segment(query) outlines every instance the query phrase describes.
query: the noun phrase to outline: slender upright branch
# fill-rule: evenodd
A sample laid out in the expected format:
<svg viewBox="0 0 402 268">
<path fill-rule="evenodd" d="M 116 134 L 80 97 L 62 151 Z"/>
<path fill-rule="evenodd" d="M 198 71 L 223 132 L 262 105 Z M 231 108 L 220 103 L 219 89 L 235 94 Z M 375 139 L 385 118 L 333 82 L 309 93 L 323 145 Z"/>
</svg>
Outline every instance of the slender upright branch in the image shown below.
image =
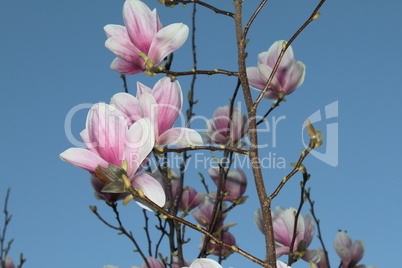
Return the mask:
<svg viewBox="0 0 402 268">
<path fill-rule="evenodd" d="M 294 254 L 294 246 L 298 247 L 300 245 L 295 245 L 295 243 L 298 233 L 298 229 L 297 229 L 299 217 L 300 214 L 305 201 L 304 195 L 306 184 L 310 177 L 310 176 L 306 171 L 306 169 L 302 169 L 303 175 L 303 180 L 301 183 L 301 190 L 299 206 L 296 213 L 294 221 L 294 225 L 292 239 L 290 245 L 289 253 L 288 258 L 288 265 L 290 266 L 295 262 L 301 257 L 298 253 Z"/>
<path fill-rule="evenodd" d="M 4 203 L 3 211 L 4 215 L 4 219 L 3 228 L 2 232 L 0 236 L 0 255 L 1 267 L 5 267 L 5 260 L 8 253 L 10 249 L 13 239 L 8 242 L 6 247 L 5 242 L 6 244 L 5 239 L 7 228 L 11 220 L 12 217 L 13 216 L 9 214 L 8 209 L 8 203 L 10 192 L 10 188 L 8 188 L 7 191 Z"/>
<path fill-rule="evenodd" d="M 261 10 L 268 0 L 262 0 L 261 2 L 249 20 L 246 26 L 245 25 L 244 34 L 244 38 L 246 38 L 248 33 L 248 31 L 251 26 L 251 25 Z"/>
<path fill-rule="evenodd" d="M 145 223 L 144 231 L 145 231 L 148 243 L 148 252 L 149 256 L 152 256 L 152 241 L 150 237 L 149 230 L 149 225 L 148 227 L 149 220 L 148 215 L 147 217 L 146 210 L 144 209 L 142 210 L 143 212 Z"/>
<path fill-rule="evenodd" d="M 315 222 L 317 227 L 318 234 L 317 236 L 321 244 L 326 258 L 327 264 L 326 268 L 327 267 L 330 268 L 330 264 L 328 256 L 328 252 L 326 249 L 325 244 L 322 237 L 322 234 L 320 226 L 320 221 L 317 217 L 315 213 L 314 206 L 314 201 L 312 201 L 310 194 L 310 189 L 304 191 L 305 195 L 310 205 L 311 209 L 310 211 L 313 218 Z"/>
<path fill-rule="evenodd" d="M 276 267 L 276 261 L 275 246 L 273 236 L 272 220 L 270 204 L 270 200 L 267 196 L 263 179 L 258 153 L 258 144 L 256 118 L 256 107 L 254 107 L 249 85 L 247 77 L 245 60 L 246 56 L 245 49 L 246 42 L 242 26 L 242 0 L 235 0 L 234 4 L 236 12 L 234 17 L 235 21 L 236 33 L 238 52 L 238 61 L 239 75 L 248 112 L 249 120 L 249 127 L 250 149 L 249 155 L 255 182 L 257 192 L 262 210 L 264 224 L 266 248 L 266 254 L 265 258 L 268 262 L 264 264 L 264 267 Z"/>
</svg>

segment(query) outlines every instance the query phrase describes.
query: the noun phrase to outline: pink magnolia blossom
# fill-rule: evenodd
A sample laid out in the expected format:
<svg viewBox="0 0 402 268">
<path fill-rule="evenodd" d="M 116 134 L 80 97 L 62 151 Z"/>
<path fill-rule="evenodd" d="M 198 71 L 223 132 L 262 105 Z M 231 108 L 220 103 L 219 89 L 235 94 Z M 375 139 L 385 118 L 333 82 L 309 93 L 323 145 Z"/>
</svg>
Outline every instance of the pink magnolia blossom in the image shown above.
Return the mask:
<svg viewBox="0 0 402 268">
<path fill-rule="evenodd" d="M 227 201 L 234 202 L 238 200 L 242 197 L 246 189 L 247 185 L 247 178 L 244 172 L 239 168 L 236 170 L 229 170 L 228 175 L 227 173 L 226 183 L 223 190 L 223 193 L 228 193 L 225 195 L 223 200 Z M 216 186 L 219 186 L 219 178 L 220 176 L 219 171 L 219 167 L 213 167 L 208 170 L 209 174 Z M 216 197 L 216 192 L 209 195 L 212 197 Z"/>
<path fill-rule="evenodd" d="M 92 176 L 95 176 L 95 170 L 98 165 L 107 168 L 109 164 L 121 167 L 123 166 L 123 161 L 127 163 L 126 173 L 134 188 L 140 188 L 146 196 L 160 206 L 165 205 L 165 195 L 162 186 L 151 176 L 145 173 L 137 174 L 142 164 L 152 150 L 155 141 L 153 128 L 148 118 L 140 119 L 128 128 L 126 116 L 112 105 L 108 105 L 104 103 L 98 103 L 93 106 L 88 114 L 86 125 L 86 129 L 81 132 L 81 136 L 87 148 L 70 148 L 60 154 L 61 159 L 67 162 L 90 172 Z M 146 206 L 137 202 L 143 208 L 150 209 Z"/>
<path fill-rule="evenodd" d="M 159 80 L 155 85 L 153 90 L 146 86 L 140 83 L 137 84 L 137 96 L 135 97 L 127 93 L 118 93 L 111 98 L 111 103 L 124 113 L 130 119 L 132 123 L 141 118 L 147 117 L 151 119 L 155 131 L 156 145 L 160 146 L 167 145 L 173 145 L 179 147 L 187 147 L 193 145 L 203 145 L 201 135 L 192 129 L 179 127 L 177 128 L 171 128 L 181 112 L 182 104 L 182 92 L 178 80 L 172 82 L 170 78 L 166 77 Z"/>
<path fill-rule="evenodd" d="M 5 267 L 3 268 L 15 268 L 15 266 L 13 262 L 13 261 L 9 255 L 6 255 L 5 261 L 4 265 L 5 263 Z"/>
<path fill-rule="evenodd" d="M 171 24 L 163 28 L 155 8 L 152 12 L 147 5 L 138 0 L 126 0 L 123 7 L 123 17 L 126 27 L 119 25 L 110 24 L 103 27 L 108 38 L 104 45 L 117 56 L 111 65 L 111 69 L 124 74 L 134 74 L 142 72 L 146 70 L 146 63 L 143 58 L 137 54 L 144 53 L 154 65 L 159 64 L 167 55 L 181 47 L 187 39 L 189 31 L 188 27 L 182 23 L 177 23 Z"/>
<path fill-rule="evenodd" d="M 206 143 L 217 144 L 228 144 L 234 146 L 238 144 L 239 140 L 247 134 L 248 128 L 247 120 L 246 116 L 242 113 L 240 109 L 234 106 L 233 108 L 232 117 L 230 117 L 230 105 L 226 105 L 228 106 L 220 107 L 215 110 L 213 118 L 207 121 L 207 132 L 204 133 L 204 139 Z"/>
<path fill-rule="evenodd" d="M 283 91 L 286 95 L 290 94 L 302 84 L 304 80 L 306 66 L 300 61 L 296 61 L 294 58 L 293 50 L 291 46 L 289 46 L 284 55 L 269 87 L 264 96 L 265 98 L 272 99 L 277 99 L 279 92 Z M 258 90 L 262 90 L 264 89 L 282 49 L 283 40 L 275 42 L 268 50 L 267 52 L 260 53 L 258 57 L 258 67 L 251 67 L 247 68 L 247 75 L 249 80 L 250 86 Z"/>
<path fill-rule="evenodd" d="M 189 267 L 182 267 L 185 268 L 223 268 L 219 263 L 214 260 L 205 258 L 200 258 L 194 260 Z"/>
<path fill-rule="evenodd" d="M 188 186 L 183 189 L 182 197 L 179 204 L 179 208 L 184 211 L 187 212 L 191 211 L 191 210 L 199 205 L 204 198 L 206 194 L 202 192 L 198 193 L 195 189 L 189 186 Z"/>
<path fill-rule="evenodd" d="M 272 212 L 273 227 L 275 244 L 276 250 L 276 254 L 277 258 L 285 254 L 290 254 L 290 248 L 293 236 L 295 219 L 296 209 L 293 208 L 285 209 L 281 207 L 276 207 L 276 212 Z M 293 248 L 293 252 L 298 252 L 298 248 L 303 251 L 299 255 L 304 255 L 313 238 L 314 234 L 314 226 L 312 218 L 307 214 L 304 218 L 299 214 L 297 225 L 297 233 Z M 264 233 L 262 215 L 260 208 L 254 213 L 254 219 L 257 226 L 262 233 Z M 320 260 L 316 257 L 317 253 L 313 249 L 309 254 L 310 258 L 313 259 Z M 301 244 L 298 244 L 302 242 L 305 243 L 305 248 L 300 249 Z"/>
<path fill-rule="evenodd" d="M 210 198 L 206 196 L 203 201 L 202 201 L 198 207 L 198 210 L 193 211 L 192 214 L 193 216 L 199 224 L 205 227 L 207 227 L 209 223 L 210 223 L 212 219 L 212 215 L 214 206 L 214 202 Z M 221 215 L 220 216 L 217 221 L 216 228 L 214 229 L 218 230 L 223 226 L 223 222 L 226 217 L 227 212 Z M 227 209 L 227 205 L 224 201 L 222 204 L 222 209 L 223 211 Z"/>
<path fill-rule="evenodd" d="M 165 268 L 165 265 L 160 261 L 153 257 L 148 257 L 145 259 L 147 259 L 149 266 L 149 267 L 147 266 L 146 262 L 143 263 L 141 267 L 141 268 Z"/>
<path fill-rule="evenodd" d="M 209 243 L 207 247 L 207 253 L 213 255 L 217 256 L 221 256 L 226 259 L 229 255 L 233 253 L 233 249 L 227 247 L 223 247 L 218 244 L 214 243 Z M 219 233 L 214 235 L 221 238 L 220 239 L 224 242 L 232 246 L 236 246 L 236 240 L 234 236 L 228 231 L 224 230 Z M 203 245 L 205 236 L 201 236 L 201 243 L 199 246 L 200 250 L 201 249 Z"/>
<path fill-rule="evenodd" d="M 352 240 L 346 232 L 339 231 L 336 236 L 333 245 L 338 255 L 341 259 L 342 264 L 342 268 L 356 267 L 357 268 L 365 267 L 365 265 L 356 265 L 362 259 L 364 254 L 365 248 L 364 244 L 362 240 L 355 240 L 352 244 Z"/>
</svg>

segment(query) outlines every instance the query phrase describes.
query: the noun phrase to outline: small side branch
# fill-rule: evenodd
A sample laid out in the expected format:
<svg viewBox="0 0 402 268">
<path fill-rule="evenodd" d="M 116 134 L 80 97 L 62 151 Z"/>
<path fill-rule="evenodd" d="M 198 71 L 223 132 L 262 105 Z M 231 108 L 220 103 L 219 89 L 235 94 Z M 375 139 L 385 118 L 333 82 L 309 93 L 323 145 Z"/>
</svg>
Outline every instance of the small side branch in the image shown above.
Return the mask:
<svg viewBox="0 0 402 268">
<path fill-rule="evenodd" d="M 225 145 L 222 145 L 218 146 L 196 146 L 181 148 L 157 148 L 157 153 L 162 153 L 173 152 L 180 153 L 189 151 L 202 150 L 209 150 L 213 152 L 216 151 L 228 151 L 244 155 L 248 155 L 250 151 L 233 147 L 223 146 Z"/>
<path fill-rule="evenodd" d="M 133 232 L 129 232 L 124 228 L 120 219 L 119 213 L 117 209 L 117 203 L 110 203 L 106 202 L 113 210 L 116 216 L 116 219 L 119 225 L 120 226 L 115 226 L 109 223 L 104 219 L 100 215 L 97 211 L 97 207 L 95 206 L 90 206 L 90 210 L 97 216 L 97 218 L 107 226 L 112 229 L 116 230 L 120 232 L 119 234 L 123 234 L 131 240 L 135 247 L 135 251 L 139 253 L 143 259 L 148 268 L 152 268 L 151 267 L 146 258 L 139 245 L 135 239 L 132 233 Z"/>
<path fill-rule="evenodd" d="M 289 40 L 286 44 L 283 45 L 282 49 L 269 77 L 266 85 L 262 91 L 260 93 L 254 104 L 255 109 L 256 108 L 262 99 L 264 95 L 270 86 L 271 83 L 277 70 L 282 59 L 285 53 L 288 48 L 298 36 L 311 22 L 319 17 L 319 16 L 318 12 L 322 5 L 324 4 L 325 0 L 321 0 L 310 16 L 306 21 L 295 33 Z"/>
<path fill-rule="evenodd" d="M 220 14 L 225 15 L 231 17 L 235 16 L 234 15 L 232 12 L 221 10 L 211 5 L 199 0 L 165 0 L 164 3 L 165 5 L 170 6 L 175 5 L 178 3 L 186 4 L 191 3 L 193 3 L 198 4 L 207 8 L 213 11 L 217 14 Z"/>
<path fill-rule="evenodd" d="M 310 205 L 311 209 L 310 211 L 313 218 L 316 224 L 318 233 L 318 236 L 317 236 L 321 244 L 326 258 L 327 264 L 326 268 L 327 267 L 330 268 L 330 264 L 328 256 L 328 252 L 326 249 L 322 236 L 320 225 L 320 221 L 317 217 L 315 213 L 314 206 L 314 201 L 312 201 L 310 194 L 310 189 L 304 191 L 305 196 L 307 199 Z"/>
<path fill-rule="evenodd" d="M 183 72 L 179 72 L 169 71 L 165 69 L 156 69 L 152 71 L 156 73 L 163 73 L 172 76 L 178 76 L 197 75 L 210 75 L 223 74 L 229 76 L 238 76 L 238 73 L 236 72 L 229 71 L 220 69 L 206 70 L 194 70 Z"/>
</svg>

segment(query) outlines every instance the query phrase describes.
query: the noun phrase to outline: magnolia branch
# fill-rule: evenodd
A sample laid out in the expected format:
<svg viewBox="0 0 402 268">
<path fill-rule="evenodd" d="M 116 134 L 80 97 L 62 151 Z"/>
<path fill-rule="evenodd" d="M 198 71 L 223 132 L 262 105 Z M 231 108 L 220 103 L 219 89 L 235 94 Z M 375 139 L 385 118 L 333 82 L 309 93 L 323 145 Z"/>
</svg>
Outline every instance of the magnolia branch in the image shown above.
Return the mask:
<svg viewBox="0 0 402 268">
<path fill-rule="evenodd" d="M 301 256 L 299 252 L 300 248 L 299 250 L 300 245 L 304 245 L 299 243 L 297 246 L 297 252 L 294 252 L 294 249 L 296 238 L 298 234 L 298 229 L 297 229 L 299 217 L 300 214 L 305 201 L 304 197 L 304 193 L 306 184 L 310 177 L 310 174 L 308 174 L 305 168 L 301 170 L 303 174 L 303 180 L 301 183 L 301 188 L 300 201 L 299 206 L 296 213 L 294 221 L 294 225 L 292 239 L 290 245 L 290 249 L 289 251 L 290 253 L 288 257 L 288 265 L 290 266 L 300 258 Z M 306 250 L 303 247 L 302 251 Z"/>
<path fill-rule="evenodd" d="M 311 200 L 310 191 L 310 189 L 304 191 L 305 195 L 310 205 L 311 209 L 310 211 L 313 218 L 315 222 L 317 227 L 318 234 L 317 236 L 320 241 L 321 244 L 325 255 L 326 256 L 327 266 L 329 268 L 330 268 L 330 265 L 328 256 L 328 252 L 326 249 L 322 236 L 320 225 L 320 221 L 317 217 L 315 213 L 314 206 L 314 201 Z"/>
<path fill-rule="evenodd" d="M 162 3 L 166 5 L 167 6 L 172 6 L 177 4 L 178 3 L 186 4 L 191 3 L 198 4 L 212 10 L 213 11 L 218 14 L 222 14 L 231 17 L 235 16 L 234 15 L 233 13 L 228 11 L 222 10 L 219 9 L 202 1 L 196 0 L 159 0 L 160 2 L 163 1 Z"/>
<path fill-rule="evenodd" d="M 247 24 L 244 29 L 244 38 L 246 38 L 248 31 L 251 26 L 251 25 L 261 10 L 268 0 L 263 0 L 259 5 L 250 18 Z"/>
<path fill-rule="evenodd" d="M 220 69 L 206 70 L 196 70 L 194 69 L 190 71 L 180 72 L 169 71 L 165 69 L 161 69 L 155 68 L 156 69 L 151 71 L 154 73 L 163 73 L 172 76 L 178 76 L 197 75 L 210 75 L 223 74 L 229 76 L 238 76 L 238 73 Z"/>
<path fill-rule="evenodd" d="M 244 155 L 248 155 L 250 151 L 232 147 L 222 145 L 218 146 L 196 146 L 181 148 L 155 148 L 156 153 L 164 153 L 173 152 L 180 153 L 189 151 L 202 150 L 210 150 L 211 152 L 218 151 L 225 151 L 225 150 L 236 153 Z"/>
<path fill-rule="evenodd" d="M 297 163 L 295 164 L 293 170 L 287 175 L 283 178 L 281 182 L 277 187 L 273 193 L 271 194 L 269 198 L 272 200 L 274 198 L 278 195 L 280 191 L 289 179 L 299 171 L 300 171 L 304 172 L 305 168 L 302 164 L 304 160 L 313 148 L 315 148 L 314 142 L 310 140 L 310 143 L 308 147 L 305 151 L 302 151 L 302 152 Z"/>
<path fill-rule="evenodd" d="M 249 126 L 250 150 L 249 155 L 255 182 L 257 192 L 262 212 L 264 223 L 266 251 L 265 258 L 268 261 L 262 266 L 267 267 L 276 267 L 276 260 L 275 245 L 273 236 L 272 219 L 269 199 L 267 199 L 267 196 L 258 155 L 258 138 L 256 130 L 257 127 L 256 122 L 256 107 L 254 107 L 247 76 L 245 59 L 246 55 L 245 50 L 246 42 L 242 26 L 242 0 L 235 0 L 234 4 L 236 12 L 234 17 L 236 33 L 238 58 L 239 77 L 242 87 L 248 113 L 249 121 Z"/>
</svg>

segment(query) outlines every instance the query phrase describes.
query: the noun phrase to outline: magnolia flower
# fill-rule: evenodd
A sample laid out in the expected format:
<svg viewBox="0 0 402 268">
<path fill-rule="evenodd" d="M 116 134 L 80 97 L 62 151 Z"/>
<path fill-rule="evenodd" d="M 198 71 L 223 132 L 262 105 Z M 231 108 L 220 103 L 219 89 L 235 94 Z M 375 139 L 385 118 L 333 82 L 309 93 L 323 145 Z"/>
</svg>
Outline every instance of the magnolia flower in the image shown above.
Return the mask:
<svg viewBox="0 0 402 268">
<path fill-rule="evenodd" d="M 108 38 L 104 45 L 118 57 L 111 63 L 111 69 L 124 74 L 136 74 L 147 70 L 145 59 L 137 54 L 141 53 L 145 54 L 149 59 L 153 65 L 159 64 L 167 55 L 181 47 L 187 39 L 189 31 L 188 26 L 182 23 L 174 23 L 163 28 L 155 8 L 152 12 L 147 5 L 138 0 L 126 0 L 123 7 L 123 17 L 126 27 L 119 25 L 110 24 L 103 27 Z"/>
<path fill-rule="evenodd" d="M 208 243 L 206 251 L 209 254 L 217 256 L 221 256 L 226 259 L 229 255 L 233 253 L 233 249 L 232 248 L 224 247 L 218 244 L 214 243 Z M 234 236 L 228 231 L 223 230 L 219 233 L 215 234 L 216 236 L 220 238 L 223 242 L 232 246 L 236 246 L 236 240 Z M 201 243 L 199 246 L 200 249 L 202 249 L 204 242 L 205 237 L 204 234 L 201 238 Z"/>
<path fill-rule="evenodd" d="M 242 197 L 246 189 L 247 185 L 247 178 L 244 172 L 240 168 L 236 170 L 229 170 L 223 190 L 226 195 L 225 195 L 223 200 L 227 201 L 234 202 L 238 200 Z M 220 176 L 219 171 L 220 171 L 219 167 L 213 167 L 208 170 L 209 174 L 216 186 L 219 186 L 219 178 Z M 216 197 L 216 192 L 209 195 L 212 197 Z"/>
<path fill-rule="evenodd" d="M 122 112 L 117 109 L 112 105 L 108 105 L 104 103 L 98 103 L 93 106 L 88 114 L 86 125 L 86 129 L 81 132 L 81 136 L 87 148 L 70 148 L 60 154 L 61 159 L 69 163 L 88 171 L 95 177 L 95 169 L 99 166 L 104 168 L 108 168 L 110 164 L 119 167 L 123 167 L 131 183 L 134 188 L 140 188 L 144 194 L 154 202 L 160 206 L 165 205 L 165 194 L 161 185 L 151 176 L 145 173 L 137 174 L 142 164 L 152 150 L 155 141 L 153 128 L 148 118 L 141 119 L 129 127 L 128 127 L 126 118 Z M 97 176 L 97 178 L 106 184 L 110 183 L 110 179 Z M 143 208 L 150 209 L 146 206 L 137 202 Z"/>
<path fill-rule="evenodd" d="M 277 258 L 285 254 L 290 254 L 290 248 L 293 238 L 294 228 L 296 209 L 293 208 L 285 209 L 281 207 L 276 207 L 276 213 L 272 211 L 272 216 L 276 254 Z M 293 253 L 303 256 L 307 251 L 307 249 L 311 242 L 314 235 L 314 226 L 312 218 L 307 214 L 304 218 L 299 214 L 297 224 L 296 237 L 293 248 Z M 259 208 L 254 215 L 254 219 L 257 226 L 262 233 L 264 233 L 262 216 L 262 212 Z M 315 251 L 315 249 L 308 253 L 309 259 L 303 259 L 307 261 L 312 260 L 319 260 Z"/>
<path fill-rule="evenodd" d="M 155 85 L 153 90 L 146 86 L 140 83 L 137 84 L 137 98 L 127 93 L 119 93 L 113 96 L 110 102 L 120 110 L 130 119 L 132 123 L 141 118 L 149 117 L 153 125 L 155 133 L 155 143 L 160 146 L 167 145 L 173 145 L 179 147 L 187 147 L 193 145 L 202 145 L 202 137 L 195 131 L 188 128 L 172 128 L 175 121 L 181 112 L 182 104 L 182 92 L 178 80 L 172 82 L 170 78 L 166 77 L 159 80 Z"/>
<path fill-rule="evenodd" d="M 286 95 L 290 94 L 302 84 L 304 80 L 306 66 L 300 61 L 296 61 L 294 58 L 293 50 L 291 46 L 289 46 L 282 59 L 269 87 L 264 96 L 269 99 L 278 99 L 278 94 L 282 91 Z M 260 53 L 258 56 L 258 67 L 251 67 L 247 68 L 247 75 L 249 80 L 250 86 L 258 90 L 262 90 L 264 89 L 282 49 L 283 40 L 275 42 L 268 50 L 267 52 Z"/>
<path fill-rule="evenodd" d="M 189 267 L 182 267 L 185 268 L 223 268 L 219 263 L 211 259 L 204 258 L 200 258 L 194 260 Z"/>
<path fill-rule="evenodd" d="M 360 265 L 356 266 L 358 262 L 362 259 L 364 254 L 365 248 L 364 244 L 362 240 L 355 240 L 352 244 L 352 240 L 346 232 L 339 231 L 336 236 L 333 245 L 339 257 L 341 258 L 342 268 L 347 268 L 351 267 L 362 268 L 366 265 Z"/>
<path fill-rule="evenodd" d="M 5 267 L 3 268 L 14 268 L 15 266 L 13 262 L 13 261 L 9 255 L 6 255 L 5 261 L 4 263 Z"/>
<path fill-rule="evenodd" d="M 201 192 L 199 193 L 193 188 L 189 186 L 188 186 L 183 189 L 182 197 L 179 204 L 179 208 L 184 211 L 188 212 L 199 205 L 204 198 L 205 197 L 205 193 Z"/>
<path fill-rule="evenodd" d="M 214 113 L 213 118 L 207 121 L 207 132 L 204 133 L 204 138 L 206 143 L 217 144 L 222 144 L 237 145 L 240 139 L 244 137 L 248 131 L 247 120 L 246 116 L 236 107 L 233 107 L 232 115 L 230 118 L 230 105 L 216 109 Z"/>
<path fill-rule="evenodd" d="M 192 212 L 193 217 L 194 217 L 199 224 L 205 227 L 207 227 L 210 222 L 211 222 L 214 205 L 214 203 L 210 198 L 206 196 L 203 201 L 202 201 L 198 207 L 199 209 Z M 221 214 L 217 220 L 216 226 L 215 230 L 219 230 L 223 225 L 223 222 L 225 218 L 227 213 L 223 213 L 225 214 Z M 226 210 L 227 206 L 225 202 L 222 202 L 222 211 Z"/>
</svg>

